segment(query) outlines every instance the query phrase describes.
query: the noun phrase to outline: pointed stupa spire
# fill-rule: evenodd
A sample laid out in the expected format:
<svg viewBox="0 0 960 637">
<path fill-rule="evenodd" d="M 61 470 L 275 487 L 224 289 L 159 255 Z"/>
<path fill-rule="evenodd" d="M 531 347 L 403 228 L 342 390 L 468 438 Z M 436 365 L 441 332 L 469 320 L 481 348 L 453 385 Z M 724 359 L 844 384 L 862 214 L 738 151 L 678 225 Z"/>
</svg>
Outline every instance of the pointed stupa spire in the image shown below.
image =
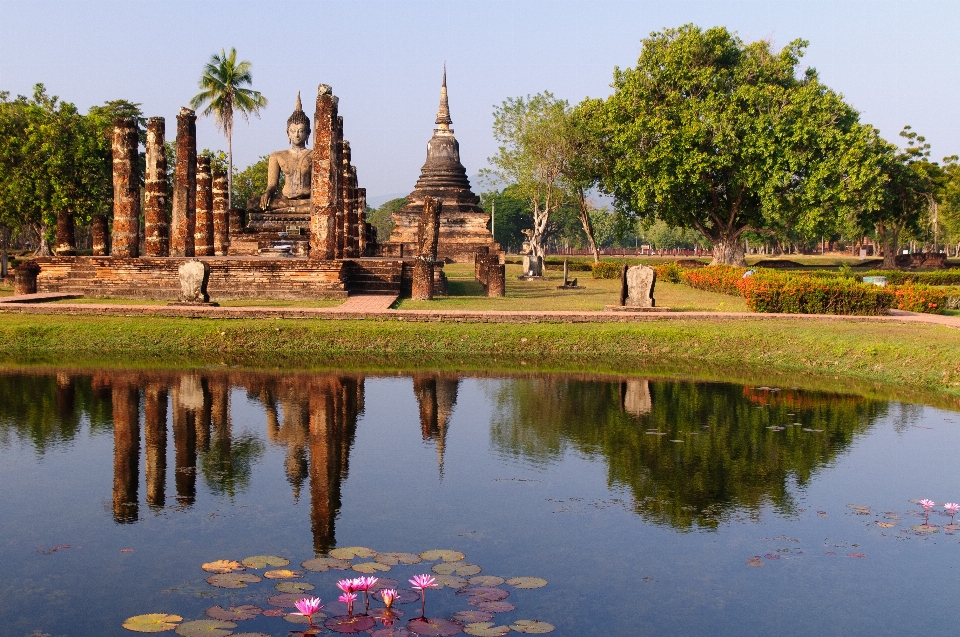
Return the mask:
<svg viewBox="0 0 960 637">
<path fill-rule="evenodd" d="M 446 81 L 446 67 L 444 62 L 443 78 L 440 97 L 440 102 L 436 122 L 440 129 L 448 130 L 452 120 L 450 117 Z"/>
</svg>

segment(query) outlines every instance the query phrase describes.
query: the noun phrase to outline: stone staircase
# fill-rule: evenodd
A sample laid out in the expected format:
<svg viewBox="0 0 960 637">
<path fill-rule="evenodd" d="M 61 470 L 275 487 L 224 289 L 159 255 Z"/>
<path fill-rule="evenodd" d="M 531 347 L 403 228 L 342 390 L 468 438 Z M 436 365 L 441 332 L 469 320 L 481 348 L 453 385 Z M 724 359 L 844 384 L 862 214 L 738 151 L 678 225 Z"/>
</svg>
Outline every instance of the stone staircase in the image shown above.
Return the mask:
<svg viewBox="0 0 960 637">
<path fill-rule="evenodd" d="M 367 295 L 378 294 L 398 296 L 401 292 L 403 273 L 403 262 L 396 260 L 357 259 L 348 261 L 347 276 L 347 288 L 350 295 L 362 294 Z"/>
</svg>

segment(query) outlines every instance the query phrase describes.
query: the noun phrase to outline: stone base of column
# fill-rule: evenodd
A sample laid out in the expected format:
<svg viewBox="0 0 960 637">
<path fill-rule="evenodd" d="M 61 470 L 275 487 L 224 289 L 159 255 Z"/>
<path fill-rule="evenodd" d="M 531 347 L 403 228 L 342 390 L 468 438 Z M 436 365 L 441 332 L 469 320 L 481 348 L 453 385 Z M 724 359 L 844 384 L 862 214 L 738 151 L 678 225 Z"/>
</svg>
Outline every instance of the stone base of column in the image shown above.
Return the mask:
<svg viewBox="0 0 960 637">
<path fill-rule="evenodd" d="M 433 264 L 421 258 L 414 260 L 412 290 L 411 298 L 415 300 L 432 300 L 433 294 Z"/>
</svg>

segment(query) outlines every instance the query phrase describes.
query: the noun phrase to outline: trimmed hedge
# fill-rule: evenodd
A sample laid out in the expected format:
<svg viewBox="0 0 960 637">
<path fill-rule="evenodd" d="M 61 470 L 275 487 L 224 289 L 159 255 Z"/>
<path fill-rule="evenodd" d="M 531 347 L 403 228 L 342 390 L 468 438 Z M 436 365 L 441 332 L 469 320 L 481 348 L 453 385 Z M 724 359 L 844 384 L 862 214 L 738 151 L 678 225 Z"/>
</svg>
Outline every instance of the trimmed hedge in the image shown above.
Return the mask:
<svg viewBox="0 0 960 637">
<path fill-rule="evenodd" d="M 591 265 L 593 279 L 620 279 L 623 264 L 615 262 L 602 262 Z"/>
<path fill-rule="evenodd" d="M 893 292 L 885 288 L 843 279 L 815 279 L 807 277 L 757 275 L 741 280 L 740 289 L 750 311 L 766 313 L 875 315 L 886 314 L 896 300 Z"/>
<path fill-rule="evenodd" d="M 909 283 L 901 286 L 891 286 L 891 290 L 895 296 L 897 309 L 914 312 L 933 313 L 942 313 L 948 306 L 948 294 L 944 289 L 925 285 L 916 285 Z"/>
<path fill-rule="evenodd" d="M 672 283 L 682 283 L 681 275 L 685 269 L 675 261 L 661 264 L 654 267 L 658 281 L 664 281 Z"/>
<path fill-rule="evenodd" d="M 953 269 L 949 270 L 915 271 L 887 270 L 871 270 L 858 275 L 861 279 L 865 276 L 882 276 L 887 277 L 888 283 L 892 285 L 915 284 L 938 286 L 953 286 L 960 285 L 960 269 Z"/>
<path fill-rule="evenodd" d="M 680 271 L 679 276 L 680 282 L 701 290 L 717 292 L 737 296 L 742 295 L 738 286 L 748 268 L 720 265 L 712 265 L 707 267 Z"/>
</svg>

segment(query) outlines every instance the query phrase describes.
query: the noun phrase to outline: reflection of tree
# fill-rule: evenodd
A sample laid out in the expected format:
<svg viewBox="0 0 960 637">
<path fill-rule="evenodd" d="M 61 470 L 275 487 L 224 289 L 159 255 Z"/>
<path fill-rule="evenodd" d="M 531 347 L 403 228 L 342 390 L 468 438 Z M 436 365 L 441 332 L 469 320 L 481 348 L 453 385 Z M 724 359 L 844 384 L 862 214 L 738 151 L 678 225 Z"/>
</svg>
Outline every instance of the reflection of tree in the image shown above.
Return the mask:
<svg viewBox="0 0 960 637">
<path fill-rule="evenodd" d="M 199 416 L 209 418 L 201 428 L 208 432 L 212 426 L 213 434 L 212 441 L 202 455 L 201 468 L 205 481 L 212 493 L 228 495 L 231 499 L 239 492 L 249 489 L 252 464 L 264 454 L 264 444 L 260 439 L 249 434 L 233 437 L 229 410 L 229 384 L 227 378 L 210 378 L 205 381 L 205 394 L 204 409 Z"/>
<path fill-rule="evenodd" d="M 626 487 L 633 493 L 635 510 L 644 517 L 680 528 L 716 526 L 730 511 L 738 508 L 755 509 L 766 499 L 785 512 L 792 509 L 788 488 L 791 478 L 803 486 L 815 472 L 848 447 L 855 435 L 866 430 L 886 409 L 886 403 L 855 397 L 828 394 L 766 391 L 761 400 L 735 385 L 662 382 L 648 382 L 649 406 L 636 380 L 622 383 L 574 381 L 559 379 L 528 379 L 502 383 L 495 395 L 497 410 L 490 430 L 494 444 L 502 451 L 543 465 L 555 461 L 569 448 L 606 458 L 610 485 Z M 766 427 L 802 423 L 776 432 Z M 823 433 L 805 432 L 801 429 L 823 429 Z"/>
</svg>

